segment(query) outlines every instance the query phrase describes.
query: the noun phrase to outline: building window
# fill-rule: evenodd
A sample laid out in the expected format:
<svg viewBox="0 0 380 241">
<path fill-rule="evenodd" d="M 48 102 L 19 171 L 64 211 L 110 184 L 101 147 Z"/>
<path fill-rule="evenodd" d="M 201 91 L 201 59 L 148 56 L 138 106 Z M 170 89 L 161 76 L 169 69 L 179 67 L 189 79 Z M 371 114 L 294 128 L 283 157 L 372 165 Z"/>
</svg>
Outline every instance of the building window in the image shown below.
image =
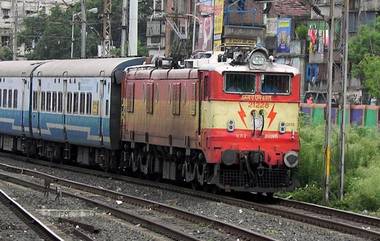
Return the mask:
<svg viewBox="0 0 380 241">
<path fill-rule="evenodd" d="M 18 90 L 14 90 L 13 99 L 13 108 L 15 108 L 16 110 L 17 106 L 18 92 Z"/>
<path fill-rule="evenodd" d="M 51 111 L 51 92 L 47 92 L 47 99 L 46 104 L 47 102 L 46 106 L 47 105 L 46 107 L 46 111 Z"/>
<path fill-rule="evenodd" d="M 3 9 L 5 8 L 2 9 L 3 19 L 7 19 L 11 16 L 9 16 L 10 12 L 10 9 Z"/>
<path fill-rule="evenodd" d="M 80 114 L 84 114 L 85 112 L 85 93 L 80 93 Z"/>
<path fill-rule="evenodd" d="M 86 114 L 91 115 L 92 105 L 92 95 L 91 93 L 87 93 L 86 108 Z"/>
<path fill-rule="evenodd" d="M 73 96 L 74 96 L 73 99 L 73 113 L 76 114 L 78 113 L 78 94 L 76 91 Z"/>
<path fill-rule="evenodd" d="M 62 113 L 63 105 L 63 96 L 62 92 L 59 92 L 58 95 L 58 112 L 61 113 Z"/>
<path fill-rule="evenodd" d="M 12 91 L 10 88 L 8 91 L 8 108 L 12 108 Z"/>
</svg>

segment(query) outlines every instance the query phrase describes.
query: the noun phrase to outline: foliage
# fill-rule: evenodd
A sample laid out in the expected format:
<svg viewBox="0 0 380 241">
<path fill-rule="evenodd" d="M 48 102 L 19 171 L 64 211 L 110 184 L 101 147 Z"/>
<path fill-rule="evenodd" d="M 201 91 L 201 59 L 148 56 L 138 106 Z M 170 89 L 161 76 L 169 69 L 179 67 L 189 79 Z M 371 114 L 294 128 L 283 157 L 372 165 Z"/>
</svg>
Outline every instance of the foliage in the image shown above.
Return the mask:
<svg viewBox="0 0 380 241">
<path fill-rule="evenodd" d="M 380 17 L 378 17 L 375 22 L 370 24 L 361 26 L 357 35 L 351 38 L 349 42 L 349 59 L 352 63 L 352 72 L 354 76 L 359 77 L 363 82 L 364 80 L 365 85 L 372 95 L 379 96 L 380 86 L 379 82 L 374 81 L 373 76 L 378 76 L 380 49 Z M 376 60 L 374 62 L 370 60 Z"/>
<path fill-rule="evenodd" d="M 376 56 L 366 55 L 359 63 L 357 66 L 365 80 L 364 84 L 367 89 L 371 95 L 380 98 L 380 77 L 379 79 L 380 73 L 380 56 Z"/>
<path fill-rule="evenodd" d="M 11 60 L 12 58 L 12 50 L 8 47 L 0 47 L 0 60 Z"/>
<path fill-rule="evenodd" d="M 380 211 L 380 174 L 380 152 L 380 133 L 369 128 L 353 127 L 347 127 L 345 174 L 345 197 L 343 201 L 338 200 L 337 195 L 339 188 L 339 158 L 337 144 L 338 146 L 338 132 L 336 128 L 333 130 L 332 145 L 333 151 L 331 171 L 331 205 L 337 207 L 358 210 Z M 302 124 L 300 130 L 301 145 L 300 158 L 301 161 L 298 173 L 301 187 L 291 194 L 293 198 L 309 202 L 322 203 L 322 196 L 321 187 L 323 186 L 324 166 L 324 126 L 310 126 Z"/>
<path fill-rule="evenodd" d="M 71 34 L 72 18 L 73 14 L 80 13 L 80 3 L 77 3 L 64 10 L 57 6 L 51 9 L 51 15 L 47 15 L 41 12 L 37 16 L 33 16 L 25 18 L 22 25 L 22 30 L 19 36 L 19 43 L 25 43 L 27 50 L 27 59 L 53 59 L 70 58 L 71 46 Z M 98 8 L 98 14 L 88 12 L 86 15 L 87 23 L 87 30 L 86 53 L 86 57 L 93 57 L 97 56 L 97 47 L 101 42 L 102 34 L 102 22 L 103 0 L 87 0 L 85 9 Z M 146 22 L 149 18 L 147 17 L 152 13 L 151 1 L 145 0 L 139 2 L 139 39 L 141 43 L 138 51 L 145 55 L 147 51 L 143 46 L 146 45 Z M 113 0 L 112 4 L 111 25 L 111 37 L 116 48 L 120 47 L 122 10 L 122 0 Z M 74 22 L 74 58 L 79 58 L 80 54 L 80 20 L 78 15 Z"/>
<path fill-rule="evenodd" d="M 295 30 L 296 35 L 299 40 L 306 40 L 307 38 L 308 31 L 308 27 L 304 24 L 301 24 L 297 26 Z"/>
</svg>

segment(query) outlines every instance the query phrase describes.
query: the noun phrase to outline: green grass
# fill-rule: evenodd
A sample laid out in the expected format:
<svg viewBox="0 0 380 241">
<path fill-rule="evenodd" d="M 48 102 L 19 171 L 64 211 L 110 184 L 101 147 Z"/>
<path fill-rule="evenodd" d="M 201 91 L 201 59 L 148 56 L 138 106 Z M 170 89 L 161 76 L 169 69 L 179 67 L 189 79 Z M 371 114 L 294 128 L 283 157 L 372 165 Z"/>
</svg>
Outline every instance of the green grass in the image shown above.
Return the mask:
<svg viewBox="0 0 380 241">
<path fill-rule="evenodd" d="M 338 128 L 333 128 L 332 141 L 331 186 L 331 200 L 330 205 L 335 207 L 357 211 L 366 211 L 376 213 L 380 213 L 380 135 L 378 130 L 358 127 L 347 127 L 346 151 L 345 172 L 345 197 L 343 201 L 338 200 L 339 184 L 339 167 Z M 323 200 L 323 191 L 322 187 L 324 182 L 324 147 L 325 131 L 324 126 L 312 126 L 301 123 L 300 134 L 301 143 L 300 160 L 300 166 L 297 175 L 300 182 L 300 186 L 295 192 L 284 194 L 303 201 L 322 204 Z"/>
</svg>

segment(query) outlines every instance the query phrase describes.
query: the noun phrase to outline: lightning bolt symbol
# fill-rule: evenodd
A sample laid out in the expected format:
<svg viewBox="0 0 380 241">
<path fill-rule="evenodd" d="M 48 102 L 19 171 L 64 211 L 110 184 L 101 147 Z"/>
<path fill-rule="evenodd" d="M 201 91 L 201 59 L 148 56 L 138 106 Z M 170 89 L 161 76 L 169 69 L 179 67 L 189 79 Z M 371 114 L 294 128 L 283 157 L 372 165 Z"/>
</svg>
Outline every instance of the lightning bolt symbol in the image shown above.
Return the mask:
<svg viewBox="0 0 380 241">
<path fill-rule="evenodd" d="M 275 104 L 274 104 L 270 112 L 267 117 L 268 119 L 269 117 L 270 121 L 268 125 L 268 129 L 270 127 L 277 114 L 278 113 L 274 111 Z"/>
<path fill-rule="evenodd" d="M 241 105 L 241 103 L 239 103 L 240 109 L 238 112 L 239 115 L 245 127 L 247 128 L 247 126 L 245 120 L 246 115 Z"/>
</svg>

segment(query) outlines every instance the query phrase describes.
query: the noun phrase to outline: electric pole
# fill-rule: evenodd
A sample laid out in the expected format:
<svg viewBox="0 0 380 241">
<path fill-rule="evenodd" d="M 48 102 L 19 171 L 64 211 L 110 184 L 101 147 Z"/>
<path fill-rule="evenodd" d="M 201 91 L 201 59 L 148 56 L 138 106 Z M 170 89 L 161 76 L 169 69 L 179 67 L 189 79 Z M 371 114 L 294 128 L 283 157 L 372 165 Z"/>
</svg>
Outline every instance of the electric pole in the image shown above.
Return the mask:
<svg viewBox="0 0 380 241">
<path fill-rule="evenodd" d="M 81 0 L 81 58 L 86 58 L 86 13 L 85 0 Z"/>
<path fill-rule="evenodd" d="M 348 37 L 349 14 L 349 0 L 344 0 L 344 20 L 343 47 L 344 45 L 343 54 L 343 69 L 342 88 L 343 86 L 342 94 L 341 113 L 342 113 L 341 117 L 340 138 L 340 194 L 340 200 L 343 200 L 344 194 L 344 185 L 345 163 L 345 143 L 346 117 L 345 119 L 346 113 L 346 102 L 347 98 L 346 97 L 347 93 L 348 63 L 348 41 L 349 35 Z"/>
<path fill-rule="evenodd" d="M 112 2 L 111 0 L 103 0 L 104 5 L 103 16 L 103 32 L 102 51 L 102 56 L 105 57 L 110 57 L 111 41 L 111 25 L 110 16 L 111 12 Z"/>
<path fill-rule="evenodd" d="M 129 9 L 129 36 L 128 41 L 128 56 L 137 56 L 138 35 L 138 0 L 130 0 Z"/>
<path fill-rule="evenodd" d="M 127 22 L 128 4 L 128 0 L 123 0 L 122 11 L 122 24 L 121 41 L 121 57 L 125 57 L 126 55 L 126 47 L 125 49 L 126 40 Z"/>
<path fill-rule="evenodd" d="M 17 0 L 12 0 L 13 20 L 14 19 L 13 27 L 12 40 L 12 44 L 13 60 L 16 60 L 17 56 L 17 40 L 18 22 L 18 7 Z"/>
<path fill-rule="evenodd" d="M 332 102 L 332 88 L 333 68 L 334 60 L 333 56 L 334 50 L 334 45 L 335 25 L 334 16 L 335 0 L 330 0 L 330 14 L 329 29 L 330 27 L 329 36 L 329 45 L 328 76 L 328 99 L 327 106 L 326 125 L 325 156 L 325 181 L 324 200 L 327 204 L 329 202 L 330 180 L 330 176 L 331 154 L 331 129 L 332 122 L 331 124 Z"/>
</svg>

